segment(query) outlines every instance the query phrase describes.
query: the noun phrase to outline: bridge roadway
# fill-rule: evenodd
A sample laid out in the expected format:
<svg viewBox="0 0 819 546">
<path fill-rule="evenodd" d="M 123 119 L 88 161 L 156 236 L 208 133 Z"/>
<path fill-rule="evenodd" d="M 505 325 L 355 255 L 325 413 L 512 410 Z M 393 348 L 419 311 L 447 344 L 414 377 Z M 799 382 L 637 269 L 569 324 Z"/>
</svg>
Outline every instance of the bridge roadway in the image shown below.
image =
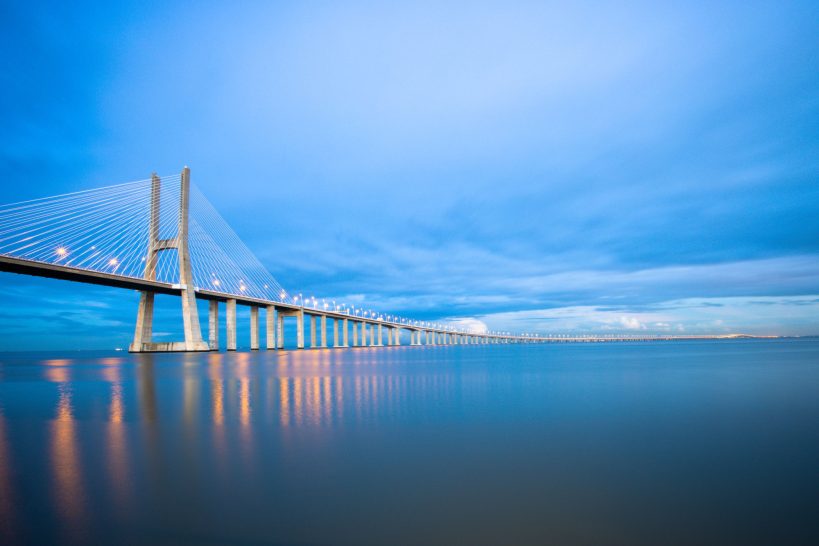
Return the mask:
<svg viewBox="0 0 819 546">
<path fill-rule="evenodd" d="M 196 298 L 209 301 L 209 338 L 211 350 L 218 350 L 218 305 L 221 301 L 227 305 L 226 329 L 228 350 L 236 350 L 236 326 L 235 305 L 251 307 L 251 349 L 259 349 L 259 326 L 258 309 L 265 308 L 268 315 L 266 333 L 268 349 L 282 348 L 284 344 L 283 319 L 291 315 L 297 319 L 297 348 L 305 348 L 304 317 L 308 316 L 310 323 L 310 348 L 327 347 L 327 319 L 333 319 L 333 347 L 384 346 L 382 331 L 387 330 L 387 345 L 400 345 L 400 330 L 408 330 L 411 335 L 411 345 L 513 343 L 647 341 L 693 339 L 710 339 L 736 336 L 690 335 L 566 336 L 532 336 L 466 332 L 361 316 L 331 309 L 324 309 L 195 288 Z M 182 287 L 169 283 L 0 255 L 0 271 L 162 294 L 181 296 Z M 316 335 L 315 317 L 321 321 L 320 338 Z M 352 323 L 352 344 L 349 343 L 348 323 Z M 343 325 L 342 336 L 339 338 L 339 324 Z"/>
<path fill-rule="evenodd" d="M 227 324 L 228 349 L 235 349 L 235 338 L 235 308 L 231 314 L 231 306 L 242 305 L 256 310 L 263 308 L 274 311 L 281 317 L 296 316 L 298 328 L 298 347 L 304 347 L 303 316 L 323 318 L 322 339 L 321 345 L 326 346 L 326 320 L 351 322 L 372 327 L 371 346 L 383 346 L 382 329 L 391 329 L 388 335 L 390 345 L 399 344 L 400 340 L 394 330 L 407 330 L 411 332 L 411 345 L 421 345 L 421 334 L 426 335 L 427 344 L 433 344 L 432 338 L 439 335 L 449 343 L 473 343 L 494 341 L 507 343 L 512 342 L 535 341 L 531 337 L 493 334 L 476 334 L 360 316 L 330 309 L 323 309 L 277 301 L 268 300 L 195 288 L 196 298 L 216 303 L 223 302 L 228 305 Z M 178 285 L 146 279 L 0 255 L 0 271 L 141 291 L 180 296 L 183 289 Z M 252 348 L 258 348 L 258 317 L 255 312 L 251 314 Z M 319 347 L 314 324 L 311 324 L 311 347 Z M 334 346 L 350 346 L 339 342 L 337 322 L 334 327 Z M 210 318 L 218 320 L 218 311 L 211 305 Z M 366 330 L 361 328 L 362 343 L 353 342 L 359 346 L 365 345 Z M 219 336 L 211 323 L 211 340 Z M 268 342 L 268 349 L 283 345 Z M 282 337 L 281 327 L 278 336 L 271 336 L 268 328 L 268 337 Z M 354 329 L 353 340 L 358 336 Z"/>
</svg>

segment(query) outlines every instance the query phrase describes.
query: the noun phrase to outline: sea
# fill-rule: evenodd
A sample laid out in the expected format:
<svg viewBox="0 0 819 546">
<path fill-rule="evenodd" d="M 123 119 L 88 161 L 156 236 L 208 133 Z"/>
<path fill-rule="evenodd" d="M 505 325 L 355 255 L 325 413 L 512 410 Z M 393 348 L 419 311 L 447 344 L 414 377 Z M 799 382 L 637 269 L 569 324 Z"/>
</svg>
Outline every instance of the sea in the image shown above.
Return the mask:
<svg viewBox="0 0 819 546">
<path fill-rule="evenodd" d="M 819 339 L 739 339 L 734 340 L 399 347 L 138 355 L 120 352 L 0 353 L 0 543 L 4 544 L 561 545 L 819 544 Z"/>
</svg>

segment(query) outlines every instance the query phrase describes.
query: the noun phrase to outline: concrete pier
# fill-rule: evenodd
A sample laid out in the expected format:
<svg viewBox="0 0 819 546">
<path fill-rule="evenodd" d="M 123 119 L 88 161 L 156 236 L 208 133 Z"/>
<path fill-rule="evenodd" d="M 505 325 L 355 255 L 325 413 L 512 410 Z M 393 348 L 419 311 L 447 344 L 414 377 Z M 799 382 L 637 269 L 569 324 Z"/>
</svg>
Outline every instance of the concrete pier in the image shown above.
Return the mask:
<svg viewBox="0 0 819 546">
<path fill-rule="evenodd" d="M 310 339 L 310 348 L 316 348 L 317 346 L 316 326 L 315 315 L 309 315 L 309 323 L 310 329 L 309 327 Z"/>
<path fill-rule="evenodd" d="M 236 305 L 237 303 L 235 299 L 228 299 L 226 302 L 226 341 L 227 345 L 226 349 L 229 351 L 235 351 L 237 348 L 236 315 Z"/>
<path fill-rule="evenodd" d="M 269 304 L 266 308 L 266 329 L 265 327 L 266 335 L 266 350 L 272 350 L 277 349 L 275 332 L 276 330 L 276 315 L 275 306 Z"/>
<path fill-rule="evenodd" d="M 250 350 L 259 350 L 259 308 L 255 306 L 251 306 L 250 311 Z"/>
<path fill-rule="evenodd" d="M 305 345 L 304 340 L 304 310 L 299 310 L 296 315 L 297 321 L 297 348 L 304 349 Z"/>
<path fill-rule="evenodd" d="M 342 321 L 342 331 L 343 347 L 348 347 L 348 320 L 349 319 L 345 318 Z"/>
<path fill-rule="evenodd" d="M 209 321 L 208 319 L 209 326 L 209 335 L 208 339 L 209 349 L 212 351 L 219 351 L 219 319 L 218 321 L 219 302 L 212 299 L 209 303 Z"/>
<path fill-rule="evenodd" d="M 325 314 L 320 317 L 320 333 L 321 347 L 326 349 L 327 345 L 327 318 Z"/>
<path fill-rule="evenodd" d="M 276 346 L 279 350 L 284 348 L 284 315 L 281 311 L 277 311 L 276 316 Z"/>
</svg>

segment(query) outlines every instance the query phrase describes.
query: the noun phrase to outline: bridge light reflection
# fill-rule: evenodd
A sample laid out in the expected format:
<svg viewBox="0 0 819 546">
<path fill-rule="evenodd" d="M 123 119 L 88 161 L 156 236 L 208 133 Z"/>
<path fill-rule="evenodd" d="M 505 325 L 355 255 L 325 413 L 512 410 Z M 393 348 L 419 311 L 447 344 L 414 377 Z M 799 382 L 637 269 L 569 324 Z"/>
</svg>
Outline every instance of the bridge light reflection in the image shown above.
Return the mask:
<svg viewBox="0 0 819 546">
<path fill-rule="evenodd" d="M 58 247 L 56 250 L 56 254 L 61 257 L 62 257 L 68 254 L 68 252 L 66 248 L 64 247 Z"/>
</svg>

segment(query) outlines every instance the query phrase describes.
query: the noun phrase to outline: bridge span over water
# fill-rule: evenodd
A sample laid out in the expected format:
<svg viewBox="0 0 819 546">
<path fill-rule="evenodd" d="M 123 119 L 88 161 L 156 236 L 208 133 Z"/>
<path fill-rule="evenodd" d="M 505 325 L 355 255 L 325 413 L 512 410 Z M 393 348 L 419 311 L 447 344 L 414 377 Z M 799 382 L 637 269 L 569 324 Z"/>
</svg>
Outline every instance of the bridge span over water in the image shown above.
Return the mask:
<svg viewBox="0 0 819 546">
<path fill-rule="evenodd" d="M 500 332 L 476 333 L 433 322 L 420 321 L 291 293 L 284 289 L 244 244 L 190 180 L 190 170 L 186 167 L 180 175 L 161 177 L 154 175 L 149 179 L 0 206 L 0 271 L 32 275 L 134 290 L 140 293 L 134 336 L 129 348 L 131 352 L 204 351 L 220 350 L 220 310 L 223 306 L 226 350 L 237 350 L 236 309 L 239 305 L 250 307 L 250 348 L 260 349 L 260 314 L 264 310 L 264 347 L 277 350 L 285 346 L 285 319 L 296 320 L 296 347 L 305 349 L 307 333 L 310 348 L 401 345 L 402 332 L 409 332 L 410 345 L 616 341 L 696 338 L 713 336 L 546 336 Z M 154 299 L 157 294 L 178 295 L 182 304 L 183 340 L 170 342 L 153 340 Z M 202 336 L 197 300 L 208 300 L 208 338 Z M 332 323 L 332 345 L 328 345 L 328 325 Z"/>
</svg>

